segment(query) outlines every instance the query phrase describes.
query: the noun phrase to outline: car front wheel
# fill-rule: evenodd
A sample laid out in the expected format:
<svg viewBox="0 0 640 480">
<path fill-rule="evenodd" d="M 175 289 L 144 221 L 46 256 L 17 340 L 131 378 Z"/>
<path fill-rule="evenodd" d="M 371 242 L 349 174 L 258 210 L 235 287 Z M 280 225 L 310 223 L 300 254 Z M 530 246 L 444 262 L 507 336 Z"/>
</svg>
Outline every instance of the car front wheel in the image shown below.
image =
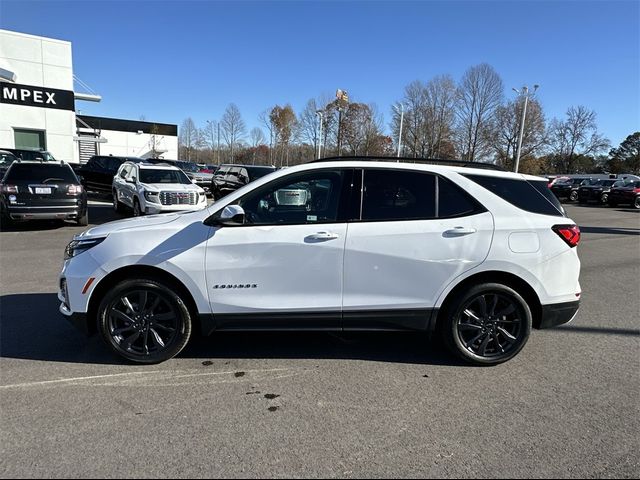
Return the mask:
<svg viewBox="0 0 640 480">
<path fill-rule="evenodd" d="M 578 193 L 574 191 L 572 191 L 569 196 L 569 200 L 573 202 L 577 201 L 578 199 Z"/>
<path fill-rule="evenodd" d="M 495 283 L 486 283 L 465 290 L 452 299 L 445 311 L 441 330 L 445 343 L 452 352 L 468 362 L 478 365 L 495 365 L 511 359 L 521 351 L 529 338 L 532 322 L 532 315 L 529 306 L 519 293 L 506 285 Z"/>
<path fill-rule="evenodd" d="M 98 329 L 107 345 L 118 355 L 132 362 L 147 364 L 159 363 L 174 357 L 185 347 L 191 335 L 192 325 L 190 313 L 181 295 L 162 283 L 151 279 L 136 279 L 124 281 L 111 288 L 102 300 L 98 309 Z"/>
</svg>

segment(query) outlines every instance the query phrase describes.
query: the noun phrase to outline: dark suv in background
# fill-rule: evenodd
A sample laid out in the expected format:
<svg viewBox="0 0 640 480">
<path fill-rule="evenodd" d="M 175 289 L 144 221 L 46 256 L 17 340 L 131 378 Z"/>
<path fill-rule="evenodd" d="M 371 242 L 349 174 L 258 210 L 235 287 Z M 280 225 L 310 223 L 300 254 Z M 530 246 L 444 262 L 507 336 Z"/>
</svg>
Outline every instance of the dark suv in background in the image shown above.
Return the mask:
<svg viewBox="0 0 640 480">
<path fill-rule="evenodd" d="M 623 186 L 625 182 L 615 179 L 601 179 L 592 184 L 580 186 L 578 190 L 578 203 L 583 204 L 592 201 L 603 204 L 608 204 L 608 196 L 609 192 L 613 186 Z"/>
<path fill-rule="evenodd" d="M 578 188 L 582 185 L 587 185 L 595 181 L 589 177 L 575 177 L 553 183 L 550 187 L 551 190 L 558 199 L 563 199 L 574 202 L 578 200 Z"/>
<path fill-rule="evenodd" d="M 211 192 L 214 200 L 221 198 L 249 183 L 270 173 L 276 171 L 276 167 L 270 166 L 238 165 L 232 164 L 223 164 L 214 172 L 211 184 Z"/>
<path fill-rule="evenodd" d="M 7 151 L 11 153 L 17 157 L 25 161 L 37 161 L 54 162 L 57 160 L 49 152 L 45 150 L 31 149 L 22 149 L 8 148 L 0 147 L 0 150 Z"/>
<path fill-rule="evenodd" d="M 122 164 L 128 161 L 137 163 L 147 161 L 141 158 L 135 157 L 107 156 L 92 156 L 86 164 L 80 166 L 75 169 L 76 173 L 81 176 L 81 180 L 86 190 L 91 191 L 108 194 L 112 193 L 112 188 L 113 178 Z"/>
<path fill-rule="evenodd" d="M 88 225 L 87 195 L 79 180 L 69 164 L 62 162 L 35 162 L 18 160 L 13 162 L 0 182 L 0 215 L 4 224 L 17 220 L 55 219 L 66 220 L 73 220 L 79 225 L 84 226 Z"/>
</svg>

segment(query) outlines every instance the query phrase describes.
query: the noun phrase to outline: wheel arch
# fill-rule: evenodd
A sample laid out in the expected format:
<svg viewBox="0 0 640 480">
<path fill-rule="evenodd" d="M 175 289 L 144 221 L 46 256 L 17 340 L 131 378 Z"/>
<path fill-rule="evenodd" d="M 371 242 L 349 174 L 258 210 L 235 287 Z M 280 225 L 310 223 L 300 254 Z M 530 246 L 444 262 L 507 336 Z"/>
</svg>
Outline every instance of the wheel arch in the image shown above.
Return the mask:
<svg viewBox="0 0 640 480">
<path fill-rule="evenodd" d="M 158 281 L 176 290 L 184 300 L 189 311 L 193 325 L 193 331 L 196 333 L 202 333 L 202 327 L 201 320 L 195 299 L 187 287 L 176 277 L 172 274 L 164 270 L 157 267 L 146 265 L 129 265 L 117 269 L 111 272 L 99 281 L 92 291 L 87 308 L 87 317 L 89 333 L 92 334 L 97 332 L 97 312 L 100 302 L 107 291 L 121 281 L 126 279 L 137 278 L 146 278 Z"/>
<path fill-rule="evenodd" d="M 452 301 L 460 292 L 470 288 L 471 286 L 486 283 L 500 283 L 512 288 L 520 294 L 528 304 L 532 314 L 532 325 L 535 329 L 540 327 L 542 315 L 542 306 L 538 295 L 534 289 L 527 281 L 512 273 L 500 271 L 483 271 L 470 276 L 462 280 L 452 289 L 447 294 L 432 323 L 435 329 L 439 329 L 439 325 L 443 318 L 444 314 Z"/>
</svg>

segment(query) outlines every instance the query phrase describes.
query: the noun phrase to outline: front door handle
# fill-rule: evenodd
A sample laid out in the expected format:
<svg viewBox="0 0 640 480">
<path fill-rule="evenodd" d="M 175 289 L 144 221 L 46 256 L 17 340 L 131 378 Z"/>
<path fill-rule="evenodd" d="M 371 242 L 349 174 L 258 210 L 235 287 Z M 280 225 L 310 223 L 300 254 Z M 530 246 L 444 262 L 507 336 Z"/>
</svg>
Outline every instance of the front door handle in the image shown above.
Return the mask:
<svg viewBox="0 0 640 480">
<path fill-rule="evenodd" d="M 322 231 L 305 237 L 309 240 L 321 241 L 324 240 L 331 240 L 339 238 L 339 235 L 332 232 Z"/>
<path fill-rule="evenodd" d="M 446 230 L 443 235 L 446 237 L 456 237 L 468 235 L 478 232 L 475 228 L 471 228 L 459 226 L 458 227 L 454 227 L 453 229 Z"/>
</svg>

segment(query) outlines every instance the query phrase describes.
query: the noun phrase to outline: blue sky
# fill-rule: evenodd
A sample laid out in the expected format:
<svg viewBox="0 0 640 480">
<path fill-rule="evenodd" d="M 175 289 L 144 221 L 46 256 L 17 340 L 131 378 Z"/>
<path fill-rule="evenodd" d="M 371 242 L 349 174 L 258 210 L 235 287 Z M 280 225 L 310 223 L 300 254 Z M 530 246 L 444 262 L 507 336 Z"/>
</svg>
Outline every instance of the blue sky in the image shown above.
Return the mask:
<svg viewBox="0 0 640 480">
<path fill-rule="evenodd" d="M 333 94 L 338 87 L 348 90 L 351 101 L 376 102 L 388 124 L 390 105 L 401 97 L 405 86 L 416 78 L 425 81 L 438 74 L 450 73 L 457 81 L 468 67 L 483 62 L 491 63 L 505 81 L 505 95 L 512 96 L 511 87 L 540 84 L 539 96 L 548 118 L 561 117 L 570 105 L 584 105 L 597 112 L 600 131 L 616 145 L 629 134 L 640 129 L 640 3 L 636 1 L 491 1 L 335 2 L 323 1 L 251 2 L 247 1 L 149 2 L 48 2 L 0 0 L 0 28 L 73 41 L 74 73 L 104 97 L 100 105 L 81 101 L 76 106 L 85 114 L 134 119 L 144 115 L 147 120 L 179 124 L 189 115 L 202 127 L 206 120 L 218 120 L 230 102 L 237 104 L 249 129 L 258 125 L 257 114 L 276 104 L 290 103 L 299 112 L 310 98 Z"/>
</svg>

